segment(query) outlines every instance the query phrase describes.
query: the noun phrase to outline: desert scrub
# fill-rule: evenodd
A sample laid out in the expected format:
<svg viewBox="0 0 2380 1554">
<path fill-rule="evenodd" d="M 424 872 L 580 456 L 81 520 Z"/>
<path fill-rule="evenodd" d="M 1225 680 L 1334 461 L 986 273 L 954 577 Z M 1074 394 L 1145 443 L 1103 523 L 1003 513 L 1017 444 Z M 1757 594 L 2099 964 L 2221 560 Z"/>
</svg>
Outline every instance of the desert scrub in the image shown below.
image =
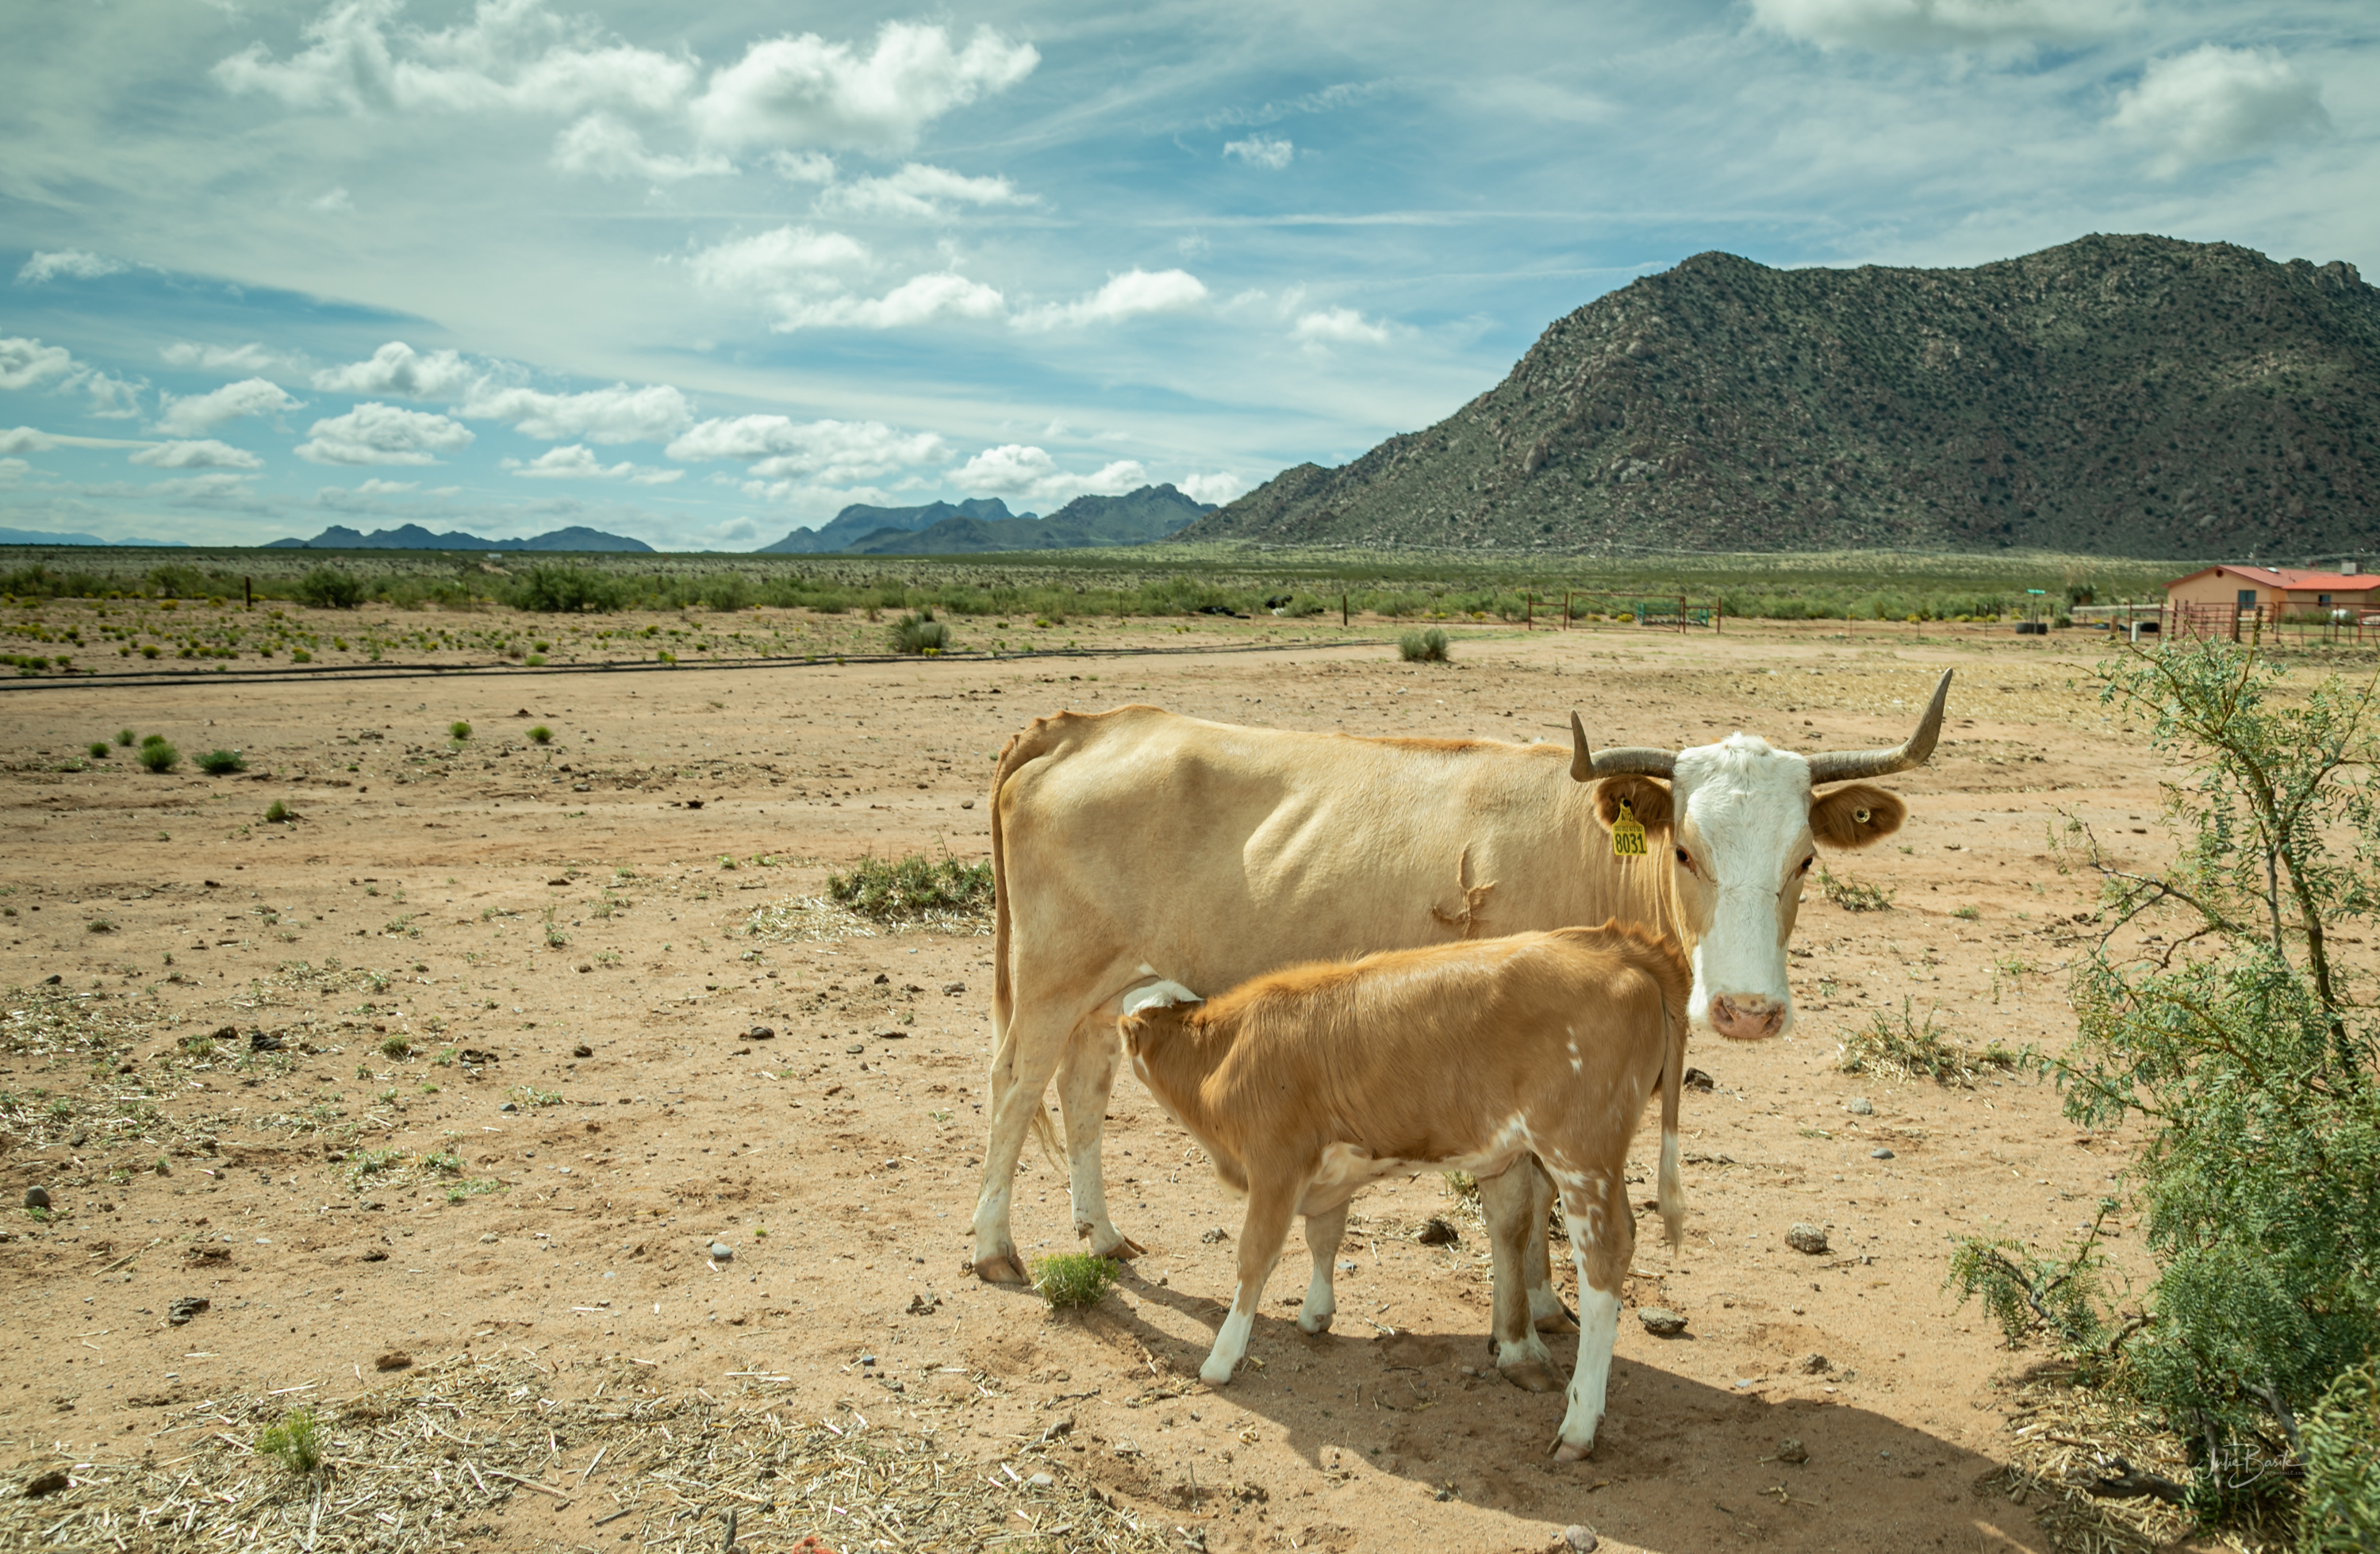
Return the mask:
<svg viewBox="0 0 2380 1554">
<path fill-rule="evenodd" d="M 894 651 L 906 654 L 938 655 L 949 648 L 951 640 L 948 625 L 936 619 L 931 608 L 917 612 L 905 613 L 891 626 L 889 634 Z"/>
<path fill-rule="evenodd" d="M 1450 641 L 1444 630 L 1434 626 L 1426 629 L 1404 632 L 1399 638 L 1400 656 L 1402 661 L 1413 662 L 1447 662 L 1451 661 Z"/>
<path fill-rule="evenodd" d="M 268 807 L 263 816 L 266 822 L 277 824 L 285 823 L 295 818 L 283 800 L 275 799 Z"/>
<path fill-rule="evenodd" d="M 179 764 L 180 755 L 176 747 L 161 735 L 152 735 L 143 739 L 138 750 L 138 759 L 146 770 L 160 774 L 172 771 Z"/>
<path fill-rule="evenodd" d="M 550 727 L 540 723 L 528 730 L 528 737 L 533 742 L 540 745 L 549 744 L 553 739 L 553 734 Z"/>
<path fill-rule="evenodd" d="M 1107 1258 L 1089 1254 L 1067 1254 L 1042 1258 L 1033 1266 L 1034 1286 L 1053 1311 L 1086 1310 L 1097 1305 L 1111 1289 L 1117 1273 L 1113 1263 Z"/>
<path fill-rule="evenodd" d="M 413 1050 L 409 1040 L 402 1035 L 391 1035 L 379 1043 L 379 1050 L 385 1056 L 393 1060 L 402 1061 L 410 1057 Z"/>
<path fill-rule="evenodd" d="M 106 759 L 111 751 L 111 746 L 105 741 L 93 741 L 87 747 L 88 754 L 94 759 Z"/>
<path fill-rule="evenodd" d="M 291 1472 L 301 1476 L 310 1476 L 322 1467 L 326 1445 L 320 1423 L 310 1408 L 293 1409 L 278 1422 L 258 1434 L 255 1449 L 258 1454 L 277 1459 Z"/>
<path fill-rule="evenodd" d="M 967 866 L 949 857 L 932 861 L 918 854 L 892 860 L 864 857 L 845 874 L 829 875 L 826 891 L 831 899 L 859 916 L 888 923 L 935 914 L 983 912 L 990 906 L 993 875 L 989 861 Z"/>
<path fill-rule="evenodd" d="M 1848 912 L 1866 912 L 1886 910 L 1891 906 L 1891 893 L 1888 889 L 1833 874 L 1822 863 L 1817 869 L 1817 881 L 1822 893 L 1829 902 Z"/>
<path fill-rule="evenodd" d="M 461 743 L 468 740 L 472 735 L 472 726 L 468 722 L 458 720 L 448 724 L 448 734 L 455 742 Z"/>
<path fill-rule="evenodd" d="M 1911 1001 L 1905 998 L 1898 1017 L 1881 1011 L 1872 1015 L 1868 1026 L 1841 1038 L 1837 1066 L 1844 1073 L 1876 1074 L 1889 1078 L 1927 1078 L 1942 1084 L 1970 1086 L 1980 1074 L 1988 1069 L 2009 1070 L 2016 1066 L 2016 1055 L 1994 1042 L 1979 1051 L 1953 1039 L 1937 1026 L 1934 1009 L 1922 1024 L 1914 1019 Z"/>
<path fill-rule="evenodd" d="M 218 748 L 197 757 L 197 763 L 202 771 L 210 775 L 228 775 L 246 770 L 246 764 L 242 751 Z"/>
</svg>

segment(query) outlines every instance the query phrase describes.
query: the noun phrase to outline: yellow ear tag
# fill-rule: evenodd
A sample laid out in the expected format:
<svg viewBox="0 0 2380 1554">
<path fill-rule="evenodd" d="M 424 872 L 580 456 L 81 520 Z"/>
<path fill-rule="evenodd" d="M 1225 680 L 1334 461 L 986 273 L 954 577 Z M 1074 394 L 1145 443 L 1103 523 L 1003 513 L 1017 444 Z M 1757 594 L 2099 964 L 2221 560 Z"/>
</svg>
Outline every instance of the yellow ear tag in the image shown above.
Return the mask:
<svg viewBox="0 0 2380 1554">
<path fill-rule="evenodd" d="M 1633 817 L 1630 805 L 1624 799 L 1618 801 L 1618 814 L 1609 827 L 1614 857 L 1643 856 L 1646 855 L 1645 830 Z"/>
</svg>

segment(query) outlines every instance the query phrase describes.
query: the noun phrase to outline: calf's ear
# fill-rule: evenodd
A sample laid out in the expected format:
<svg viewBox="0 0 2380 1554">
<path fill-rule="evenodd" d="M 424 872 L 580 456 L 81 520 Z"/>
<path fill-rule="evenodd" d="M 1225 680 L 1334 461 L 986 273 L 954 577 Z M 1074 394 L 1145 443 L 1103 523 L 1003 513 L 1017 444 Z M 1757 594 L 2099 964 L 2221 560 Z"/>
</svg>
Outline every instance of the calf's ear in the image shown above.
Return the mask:
<svg viewBox="0 0 2380 1554">
<path fill-rule="evenodd" d="M 1649 830 L 1669 826 L 1671 819 L 1672 802 L 1670 786 L 1655 779 L 1635 774 L 1602 779 L 1596 795 L 1596 816 L 1607 831 L 1617 819 L 1619 803 L 1626 801 L 1635 819 Z"/>
<path fill-rule="evenodd" d="M 1840 849 L 1862 849 L 1899 831 L 1906 817 L 1905 804 L 1895 795 L 1880 788 L 1856 783 L 1836 789 L 1814 801 L 1808 820 L 1814 836 L 1819 844 Z"/>
</svg>

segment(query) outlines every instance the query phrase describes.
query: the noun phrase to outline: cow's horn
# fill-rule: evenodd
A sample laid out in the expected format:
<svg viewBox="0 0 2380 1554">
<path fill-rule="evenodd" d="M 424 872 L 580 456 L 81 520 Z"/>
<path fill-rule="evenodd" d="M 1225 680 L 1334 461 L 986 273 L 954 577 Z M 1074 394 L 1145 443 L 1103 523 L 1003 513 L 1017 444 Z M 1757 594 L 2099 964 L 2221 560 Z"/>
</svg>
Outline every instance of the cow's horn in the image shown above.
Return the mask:
<svg viewBox="0 0 2380 1554">
<path fill-rule="evenodd" d="M 1673 775 L 1676 755 L 1669 750 L 1639 747 L 1619 747 L 1593 754 L 1576 711 L 1570 716 L 1574 747 L 1570 775 L 1580 782 L 1621 775 L 1646 775 L 1668 779 Z"/>
<path fill-rule="evenodd" d="M 1813 784 L 1881 776 L 1914 768 L 1925 762 L 1934 751 L 1944 716 L 1952 671 L 1944 672 L 1914 733 L 1900 746 L 1888 749 L 1823 752 L 1808 757 Z"/>
</svg>

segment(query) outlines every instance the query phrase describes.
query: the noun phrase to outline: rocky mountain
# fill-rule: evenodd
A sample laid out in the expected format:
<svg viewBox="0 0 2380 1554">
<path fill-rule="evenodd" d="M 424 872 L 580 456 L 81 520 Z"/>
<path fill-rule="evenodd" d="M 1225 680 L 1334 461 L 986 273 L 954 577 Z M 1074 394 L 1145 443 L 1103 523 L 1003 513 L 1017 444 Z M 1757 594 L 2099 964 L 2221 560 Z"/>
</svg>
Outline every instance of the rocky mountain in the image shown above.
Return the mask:
<svg viewBox="0 0 2380 1554">
<path fill-rule="evenodd" d="M 1045 517 L 986 518 L 970 516 L 951 516 L 916 533 L 878 534 L 851 545 L 850 553 L 939 555 L 1141 544 L 1168 537 L 1217 508 L 1215 504 L 1198 503 L 1167 482 L 1112 496 L 1081 495 Z"/>
<path fill-rule="evenodd" d="M 639 540 L 576 525 L 522 540 L 488 540 L 459 531 L 439 534 L 410 523 L 393 529 L 377 530 L 368 535 L 344 526 L 332 526 L 311 540 L 285 539 L 269 542 L 265 548 L 345 549 L 395 549 L 455 551 L 652 552 L 652 547 Z"/>
<path fill-rule="evenodd" d="M 0 545 L 56 546 L 112 546 L 143 548 L 184 548 L 187 542 L 143 538 L 117 540 L 109 540 L 87 533 L 28 530 L 0 527 Z"/>
<path fill-rule="evenodd" d="M 815 529 L 795 529 L 781 540 L 761 548 L 757 553 L 821 553 L 844 552 L 868 541 L 929 529 L 940 524 L 965 519 L 991 522 L 1034 519 L 1034 514 L 1012 515 L 1002 499 L 965 499 L 955 504 L 940 501 L 919 506 L 898 508 L 856 504 L 844 507 L 833 519 Z"/>
<path fill-rule="evenodd" d="M 1726 253 L 1705 253 L 1605 297 L 1554 322 L 1503 382 L 1433 428 L 1395 437 L 1338 469 L 1302 464 L 1183 531 L 1184 540 L 1582 552 L 2035 548 L 2107 555 L 2272 557 L 2368 548 L 2380 528 L 2380 296 L 2346 262 L 2275 261 L 2243 248 L 2148 237 L 2095 236 L 2022 258 L 1964 269 L 1775 270 Z"/>
</svg>

